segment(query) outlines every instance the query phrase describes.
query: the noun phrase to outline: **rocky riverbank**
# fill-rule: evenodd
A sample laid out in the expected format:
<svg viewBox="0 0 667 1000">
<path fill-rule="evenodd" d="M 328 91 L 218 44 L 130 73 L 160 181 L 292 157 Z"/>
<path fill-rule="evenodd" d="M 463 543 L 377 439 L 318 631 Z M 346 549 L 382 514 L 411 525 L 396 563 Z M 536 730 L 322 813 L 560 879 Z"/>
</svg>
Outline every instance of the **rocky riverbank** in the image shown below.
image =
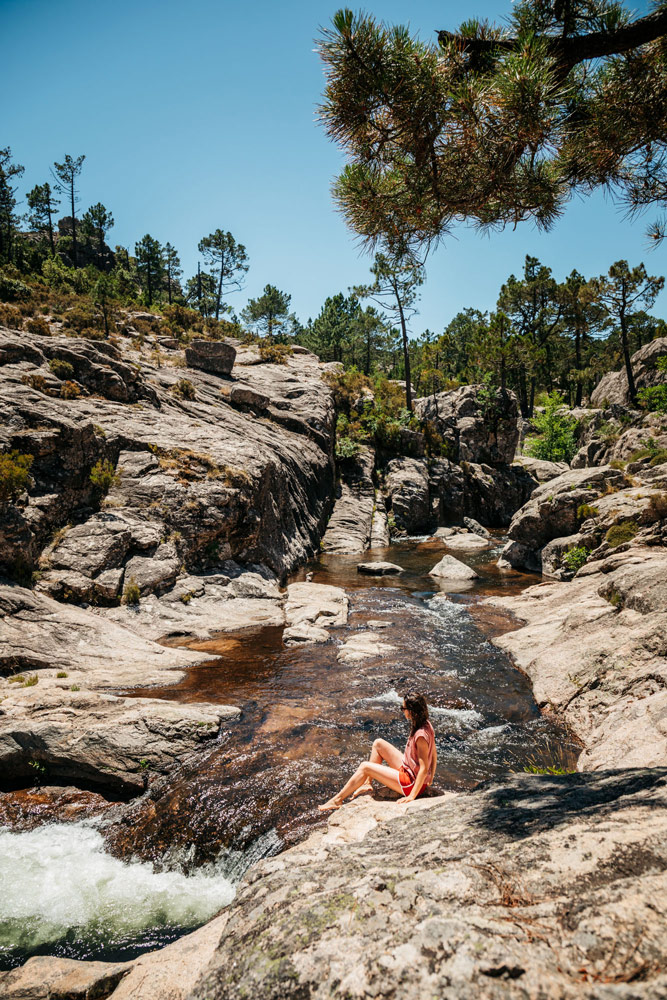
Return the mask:
<svg viewBox="0 0 667 1000">
<path fill-rule="evenodd" d="M 205 646 L 219 634 L 261 624 L 281 628 L 285 645 L 322 647 L 347 620 L 348 601 L 342 589 L 303 581 L 283 588 L 287 575 L 318 549 L 374 562 L 388 553 L 360 554 L 394 536 L 436 532 L 441 591 L 462 590 L 460 557 L 489 548 L 485 527 L 510 526 L 500 571 L 528 568 L 552 579 L 511 597 L 494 597 L 491 603 L 516 616 L 516 628 L 494 639 L 531 679 L 539 706 L 566 722 L 583 745 L 579 774 L 520 774 L 409 806 L 369 800 L 349 804 L 300 845 L 250 870 L 233 904 L 207 926 L 160 951 L 120 964 L 32 958 L 19 970 L 0 974 L 0 991 L 10 1000 L 92 996 L 117 1000 L 230 1000 L 245 991 L 264 997 L 517 997 L 652 998 L 667 989 L 664 972 L 665 808 L 667 804 L 667 479 L 665 418 L 634 411 L 615 397 L 580 415 L 580 448 L 571 468 L 514 456 L 519 434 L 516 401 L 510 393 L 481 403 L 473 386 L 417 402 L 447 446 L 450 458 L 425 456 L 423 434 L 408 431 L 402 456 L 365 451 L 334 468 L 334 405 L 317 358 L 302 351 L 275 365 L 238 342 L 194 341 L 184 353 L 166 337 L 148 354 L 130 336 L 118 344 L 0 331 L 3 451 L 31 456 L 30 483 L 0 513 L 0 556 L 7 579 L 0 588 L 0 777 L 7 788 L 28 788 L 34 775 L 113 799 L 133 798 L 208 747 L 238 713 L 234 705 L 126 696 L 126 689 L 171 685 L 209 655 L 177 647 L 186 636 Z M 344 667 L 396 651 L 380 619 L 339 644 L 336 663 Z M 661 353 L 659 344 L 641 361 L 646 367 Z"/>
</svg>

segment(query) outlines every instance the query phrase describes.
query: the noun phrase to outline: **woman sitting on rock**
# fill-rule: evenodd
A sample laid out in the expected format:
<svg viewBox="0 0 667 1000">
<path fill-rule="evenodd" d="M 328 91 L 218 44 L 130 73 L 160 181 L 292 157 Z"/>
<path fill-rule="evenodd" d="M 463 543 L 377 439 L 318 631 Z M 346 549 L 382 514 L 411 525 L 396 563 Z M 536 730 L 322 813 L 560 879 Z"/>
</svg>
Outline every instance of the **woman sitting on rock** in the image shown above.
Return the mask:
<svg viewBox="0 0 667 1000">
<path fill-rule="evenodd" d="M 410 693 L 403 698 L 402 710 L 410 724 L 410 734 L 403 754 L 393 745 L 382 739 L 375 739 L 369 760 L 361 764 L 343 788 L 326 803 L 317 807 L 322 811 L 332 810 L 340 807 L 346 798 L 353 797 L 372 791 L 372 781 L 376 780 L 400 794 L 403 802 L 411 802 L 424 793 L 433 780 L 437 764 L 437 755 L 434 730 L 429 720 L 427 703 L 423 695 Z"/>
</svg>

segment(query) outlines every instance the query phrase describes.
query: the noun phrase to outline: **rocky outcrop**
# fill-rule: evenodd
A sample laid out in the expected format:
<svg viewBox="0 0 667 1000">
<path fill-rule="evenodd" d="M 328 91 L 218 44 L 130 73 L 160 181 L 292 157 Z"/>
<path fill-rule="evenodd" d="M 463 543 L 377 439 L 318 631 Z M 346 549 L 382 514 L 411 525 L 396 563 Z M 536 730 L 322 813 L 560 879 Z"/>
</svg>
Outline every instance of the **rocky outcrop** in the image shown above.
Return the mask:
<svg viewBox="0 0 667 1000">
<path fill-rule="evenodd" d="M 667 356 L 667 338 L 663 337 L 649 342 L 632 355 L 631 362 L 634 379 L 637 389 L 644 388 L 663 383 L 667 383 L 667 376 L 655 366 L 659 358 Z M 629 392 L 626 372 L 624 368 L 619 371 L 606 373 L 601 380 L 591 395 L 591 405 L 606 407 L 610 404 L 626 404 L 631 402 Z"/>
<path fill-rule="evenodd" d="M 565 462 L 551 462 L 537 459 L 529 456 L 521 455 L 515 459 L 513 464 L 521 467 L 540 484 L 547 482 L 561 475 L 569 470 L 569 465 Z"/>
<path fill-rule="evenodd" d="M 22 577 L 37 569 L 48 574 L 44 587 L 64 599 L 117 601 L 132 573 L 144 593 L 167 590 L 183 567 L 199 572 L 229 559 L 263 563 L 282 577 L 316 550 L 329 511 L 333 482 L 332 442 L 334 414 L 331 393 L 321 380 L 321 366 L 312 354 L 289 356 L 285 365 L 245 364 L 242 351 L 230 378 L 184 367 L 183 354 L 174 350 L 161 351 L 158 360 L 119 337 L 116 343 L 0 332 L 0 447 L 32 456 L 30 489 L 0 513 L 0 570 Z M 232 392 L 242 389 L 263 398 L 254 408 Z M 94 483 L 90 473 L 98 462 L 109 463 Z M 202 341 L 213 349 L 235 349 L 232 343 Z M 96 582 L 110 568 L 124 574 Z M 75 531 L 71 544 L 55 532 Z M 68 369 L 48 367 L 50 360 L 68 364 Z"/>
<path fill-rule="evenodd" d="M 462 461 L 491 465 L 511 464 L 519 438 L 518 417 L 519 413 L 517 398 L 513 392 L 477 385 L 471 385 L 415 400 L 415 412 L 420 419 L 433 425 L 434 429 L 449 444 L 449 457 L 458 462 Z"/>
<path fill-rule="evenodd" d="M 514 775 L 472 793 L 453 793 L 409 806 L 369 801 L 343 807 L 330 821 L 328 830 L 313 834 L 305 843 L 252 869 L 237 894 L 214 956 L 188 1000 L 232 1000 L 243 992 L 265 998 L 383 997 L 420 998 L 433 995 L 449 1000 L 561 998 L 624 996 L 648 1000 L 667 990 L 663 917 L 655 902 L 667 889 L 664 827 L 667 816 L 667 772 L 663 769 L 553 777 Z M 621 985 L 631 979 L 631 994 Z"/>
<path fill-rule="evenodd" d="M 198 339 L 193 339 L 185 349 L 186 366 L 219 375 L 229 375 L 232 370 L 236 355 L 236 349 L 233 342 Z"/>
<path fill-rule="evenodd" d="M 377 548 L 390 546 L 390 534 L 385 501 L 381 493 L 376 490 L 375 497 L 375 505 L 371 527 L 370 548 Z"/>
<path fill-rule="evenodd" d="M 415 535 L 428 531 L 433 519 L 430 501 L 428 468 L 425 460 L 401 457 L 393 459 L 386 465 L 383 493 L 395 530 L 408 535 Z"/>
<path fill-rule="evenodd" d="M 531 679 L 536 700 L 541 707 L 558 714 L 582 742 L 584 747 L 577 766 L 585 770 L 618 767 L 657 766 L 667 762 L 667 549 L 632 544 L 584 566 L 571 583 L 545 583 L 530 588 L 517 597 L 494 597 L 488 602 L 510 611 L 526 624 L 493 640 L 512 655 L 516 663 Z"/>
<path fill-rule="evenodd" d="M 362 553 L 369 547 L 375 502 L 375 490 L 373 482 L 373 474 L 375 455 L 371 448 L 363 448 L 357 456 L 339 463 L 340 473 L 340 481 L 337 485 L 334 507 L 321 543 L 321 551 L 335 553 Z"/>
<path fill-rule="evenodd" d="M 110 692 L 145 685 L 166 685 L 180 680 L 186 667 L 206 659 L 200 654 L 162 647 L 84 609 L 58 603 L 46 597 L 18 587 L 0 586 L 0 658 L 2 711 L 0 715 L 0 783 L 6 787 L 30 785 L 41 778 L 97 789 L 107 794 L 126 796 L 141 793 L 149 776 L 166 773 L 217 734 L 224 719 L 238 715 L 235 707 L 205 704 L 188 705 L 148 698 L 121 697 Z"/>
<path fill-rule="evenodd" d="M 541 552 L 545 545 L 554 539 L 575 534 L 582 522 L 581 508 L 585 505 L 591 506 L 603 494 L 611 490 L 615 491 L 627 485 L 622 471 L 606 467 L 592 469 L 571 470 L 535 489 L 529 501 L 517 511 L 510 524 L 508 533 L 510 540 L 503 551 L 501 564 L 517 568 L 521 567 L 540 572 L 542 567 Z"/>
</svg>

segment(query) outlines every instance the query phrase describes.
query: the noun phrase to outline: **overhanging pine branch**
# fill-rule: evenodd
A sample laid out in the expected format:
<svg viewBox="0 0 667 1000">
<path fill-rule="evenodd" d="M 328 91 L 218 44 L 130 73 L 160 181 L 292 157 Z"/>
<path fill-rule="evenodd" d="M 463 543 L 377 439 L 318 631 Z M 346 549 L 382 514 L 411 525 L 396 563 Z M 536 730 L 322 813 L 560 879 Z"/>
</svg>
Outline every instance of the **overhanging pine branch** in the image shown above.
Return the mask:
<svg viewBox="0 0 667 1000">
<path fill-rule="evenodd" d="M 582 61 L 623 53 L 654 40 L 667 34 L 667 9 L 662 9 L 612 31 L 602 31 L 564 38 L 548 36 L 545 39 L 553 57 L 560 66 L 571 68 Z M 490 53 L 515 50 L 519 44 L 517 38 L 471 38 L 441 29 L 438 33 L 438 39 L 440 43 L 454 42 L 465 52 L 473 57 L 486 55 Z"/>
</svg>

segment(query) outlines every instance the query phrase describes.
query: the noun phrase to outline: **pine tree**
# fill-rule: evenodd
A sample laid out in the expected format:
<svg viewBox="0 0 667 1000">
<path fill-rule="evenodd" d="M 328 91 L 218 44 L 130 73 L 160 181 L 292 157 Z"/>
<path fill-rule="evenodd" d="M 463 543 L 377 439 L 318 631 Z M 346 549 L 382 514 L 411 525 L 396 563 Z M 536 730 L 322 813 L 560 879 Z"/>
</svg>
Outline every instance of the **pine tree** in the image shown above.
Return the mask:
<svg viewBox="0 0 667 1000">
<path fill-rule="evenodd" d="M 55 255 L 55 247 L 53 219 L 59 200 L 55 198 L 49 182 L 36 186 L 27 194 L 27 202 L 30 209 L 29 224 L 39 231 L 48 233 L 49 243 L 52 255 Z"/>
<path fill-rule="evenodd" d="M 272 341 L 275 336 L 283 332 L 290 315 L 289 310 L 291 299 L 290 295 L 281 291 L 274 286 L 267 284 L 264 289 L 262 295 L 255 299 L 250 299 L 247 306 L 242 313 L 242 317 L 246 323 Z"/>
<path fill-rule="evenodd" d="M 15 196 L 17 188 L 13 184 L 14 179 L 20 177 L 24 171 L 24 167 L 19 164 L 12 163 L 12 155 L 10 146 L 0 149 L 0 262 L 5 263 L 11 262 L 14 246 L 17 222 L 15 211 L 17 201 Z"/>
<path fill-rule="evenodd" d="M 163 250 L 159 242 L 147 233 L 135 246 L 136 263 L 137 269 L 147 306 L 151 306 L 163 285 L 165 271 L 164 264 Z"/>
<path fill-rule="evenodd" d="M 607 307 L 610 314 L 619 324 L 624 363 L 627 377 L 629 395 L 632 403 L 636 404 L 637 394 L 630 356 L 629 333 L 631 317 L 637 310 L 637 304 L 642 303 L 650 309 L 659 292 L 664 286 L 664 277 L 648 276 L 643 263 L 631 269 L 626 260 L 619 260 L 611 266 L 606 276 L 601 276 L 595 280 L 600 301 Z"/>
<path fill-rule="evenodd" d="M 85 159 L 85 153 L 75 158 L 67 153 L 63 163 L 54 162 L 53 173 L 56 183 L 56 189 L 69 199 L 71 209 L 73 260 L 74 267 L 78 266 L 77 223 L 76 216 L 76 205 L 79 199 L 76 190 L 76 183 Z"/>
<path fill-rule="evenodd" d="M 375 280 L 370 284 L 354 288 L 355 295 L 361 298 L 371 298 L 398 321 L 401 331 L 406 389 L 406 407 L 411 413 L 413 409 L 412 397 L 409 346 L 407 324 L 409 318 L 416 313 L 417 288 L 424 282 L 422 269 L 409 258 L 391 255 L 387 253 L 377 253 L 370 271 Z"/>
<path fill-rule="evenodd" d="M 218 230 L 204 238 L 198 244 L 199 251 L 212 268 L 212 272 L 217 280 L 217 285 L 215 305 L 215 317 L 218 321 L 222 305 L 222 297 L 223 291 L 239 290 L 243 287 L 243 278 L 249 268 L 246 248 L 235 240 L 231 233 Z"/>
<path fill-rule="evenodd" d="M 335 196 L 350 227 L 373 247 L 381 239 L 400 239 L 413 249 L 437 240 L 462 218 L 487 228 L 532 218 L 543 229 L 553 225 L 571 194 L 608 184 L 636 208 L 667 203 L 667 3 L 659 0 L 656 11 L 635 21 L 626 5 L 615 0 L 518 0 L 504 29 L 472 17 L 455 32 L 439 30 L 437 45 L 417 40 L 407 28 L 386 26 L 369 15 L 341 9 L 318 42 L 328 81 L 319 116 L 330 138 L 343 147 L 349 161 L 335 185 Z"/>
<path fill-rule="evenodd" d="M 168 299 L 168 302 L 171 306 L 174 293 L 180 294 L 180 287 L 179 280 L 182 274 L 181 262 L 176 250 L 171 243 L 167 242 L 164 247 L 164 265 L 165 269 Z"/>
<path fill-rule="evenodd" d="M 114 217 L 101 202 L 90 207 L 82 217 L 80 225 L 80 231 L 82 236 L 93 244 L 98 254 L 103 256 L 105 248 L 105 238 L 107 233 L 114 225 Z"/>
</svg>

